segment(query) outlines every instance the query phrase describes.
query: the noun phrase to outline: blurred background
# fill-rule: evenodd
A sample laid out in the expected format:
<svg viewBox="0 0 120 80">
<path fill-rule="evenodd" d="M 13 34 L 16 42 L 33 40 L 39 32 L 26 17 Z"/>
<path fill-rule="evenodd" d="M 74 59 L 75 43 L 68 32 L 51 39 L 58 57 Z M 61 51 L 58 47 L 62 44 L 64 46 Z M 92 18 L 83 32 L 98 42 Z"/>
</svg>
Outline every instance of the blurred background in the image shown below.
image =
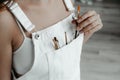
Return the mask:
<svg viewBox="0 0 120 80">
<path fill-rule="evenodd" d="M 83 47 L 82 57 L 81 62 L 81 80 L 120 80 L 120 0 L 72 0 L 75 2 L 75 6 L 76 8 L 78 4 L 79 5 L 81 6 L 81 15 L 85 12 L 89 10 L 96 10 L 101 16 L 103 22 L 104 28 L 94 34 L 90 39 Z"/>
</svg>

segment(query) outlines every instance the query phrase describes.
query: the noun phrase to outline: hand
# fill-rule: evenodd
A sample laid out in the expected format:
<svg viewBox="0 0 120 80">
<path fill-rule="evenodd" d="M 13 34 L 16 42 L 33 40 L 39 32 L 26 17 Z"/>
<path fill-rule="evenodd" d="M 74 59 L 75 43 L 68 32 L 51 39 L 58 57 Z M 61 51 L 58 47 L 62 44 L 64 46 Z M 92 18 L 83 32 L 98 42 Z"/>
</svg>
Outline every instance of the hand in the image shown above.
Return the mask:
<svg viewBox="0 0 120 80">
<path fill-rule="evenodd" d="M 81 16 L 76 20 L 74 20 L 73 19 L 73 23 L 75 23 L 75 21 L 77 21 L 78 25 L 77 23 L 77 30 L 79 30 L 82 34 L 82 32 L 87 33 L 91 34 L 90 33 L 92 34 L 97 31 L 101 29 L 103 26 L 101 19 L 99 14 L 98 14 L 94 11 L 89 11 L 87 12 Z"/>
</svg>

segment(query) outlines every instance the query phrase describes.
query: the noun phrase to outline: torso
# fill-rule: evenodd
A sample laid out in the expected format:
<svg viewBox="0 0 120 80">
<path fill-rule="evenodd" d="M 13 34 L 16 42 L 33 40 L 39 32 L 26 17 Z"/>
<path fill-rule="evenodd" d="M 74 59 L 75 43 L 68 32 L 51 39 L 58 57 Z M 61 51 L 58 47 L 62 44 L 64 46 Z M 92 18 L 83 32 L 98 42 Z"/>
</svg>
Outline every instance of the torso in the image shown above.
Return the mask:
<svg viewBox="0 0 120 80">
<path fill-rule="evenodd" d="M 53 25 L 58 22 L 64 19 L 70 15 L 72 13 L 68 11 L 67 11 L 64 2 L 63 4 L 63 0 L 50 0 L 50 2 L 46 4 L 42 5 L 38 4 L 40 5 L 30 5 L 30 4 L 28 5 L 20 3 L 18 3 L 19 5 L 27 16 L 36 27 L 36 30 L 39 31 L 49 27 L 49 26 Z M 13 18 L 8 19 L 10 20 L 10 23 L 11 21 L 13 25 L 10 26 L 13 26 L 12 30 L 13 28 L 12 46 L 13 54 L 16 50 L 20 49 L 19 48 L 22 44 L 24 40 L 23 34 L 21 32 L 17 24 L 15 23 L 17 22 L 12 22 L 15 20 L 12 20 Z M 31 33 L 29 33 L 25 31 L 24 31 L 27 37 L 31 39 Z M 31 31 L 34 32 L 34 31 L 35 30 Z M 11 16 L 10 14 L 9 16 Z M 24 6 L 25 5 L 27 6 Z M 17 60 L 16 61 L 17 63 Z"/>
<path fill-rule="evenodd" d="M 42 30 L 49 27 L 49 26 L 53 25 L 58 22 L 64 19 L 70 15 L 71 13 L 71 12 L 66 10 L 65 3 L 64 5 L 63 0 L 54 0 L 52 1 L 51 1 L 48 3 L 41 5 L 31 5 L 25 4 L 23 5 L 22 3 L 18 3 L 20 7 L 26 15 L 35 26 L 35 29 L 38 31 Z M 24 38 L 22 33 L 21 33 L 19 28 L 18 27 L 19 26 L 15 26 L 17 27 L 15 30 L 16 33 L 14 34 L 15 38 L 14 36 L 13 47 L 13 52 L 18 51 L 19 48 L 20 50 L 21 45 L 23 45 Z M 26 31 L 24 31 L 27 37 L 31 39 L 31 33 L 30 33 Z M 31 60 L 33 60 L 33 58 L 31 59 L 27 59 L 29 60 L 28 63 L 29 63 L 31 64 L 27 67 L 31 68 L 31 65 L 33 61 L 30 61 Z M 14 55 L 14 58 L 13 56 L 14 60 L 16 60 L 15 57 Z M 19 73 L 16 74 L 19 76 Z M 33 32 L 36 30 L 31 31 Z M 28 52 L 29 53 L 28 51 L 26 54 L 26 56 Z M 31 47 L 33 46 L 31 45 L 30 45 Z M 13 62 L 18 62 L 16 61 L 15 61 Z M 30 56 L 32 55 L 31 53 Z M 21 57 L 20 54 L 19 56 Z M 30 42 L 29 44 L 31 44 Z M 20 53 L 19 51 L 18 53 Z M 25 5 L 27 6 L 24 6 Z"/>
<path fill-rule="evenodd" d="M 37 31 L 44 29 L 62 20 L 67 17 L 71 14 L 70 12 L 66 10 L 65 3 L 64 5 L 63 0 L 49 0 L 52 1 L 48 3 L 50 4 L 38 5 L 34 5 L 36 6 L 23 4 L 22 3 L 18 3 L 19 5 L 27 16 L 36 27 Z M 6 32 L 6 30 L 10 30 L 9 33 L 10 33 L 11 31 L 11 34 L 9 34 L 11 36 L 9 36 L 11 41 L 12 51 L 14 55 L 14 52 L 18 50 L 21 46 L 24 40 L 23 34 L 21 32 L 15 20 L 11 14 L 8 10 L 6 10 L 1 12 L 0 13 L 0 19 L 2 19 L 7 27 L 3 27 L 5 28 L 4 35 L 8 35 L 8 34 L 8 32 Z M 29 33 L 25 31 L 27 37 L 30 38 L 31 33 Z M 7 25 L 6 22 L 6 21 L 7 21 Z M 8 20 L 10 21 L 8 21 L 6 20 Z M 24 6 L 25 5 L 27 6 Z"/>
<path fill-rule="evenodd" d="M 47 27 L 56 23 L 70 15 L 70 12 L 67 11 L 65 6 L 63 0 L 56 0 L 52 1 L 52 0 L 50 2 L 43 5 L 34 5 L 34 6 L 32 5 L 24 6 L 19 3 L 20 6 L 24 12 L 35 26 L 36 26 L 36 29 L 37 31 L 47 28 Z M 18 49 L 22 43 L 24 39 L 23 36 L 22 37 L 20 33 L 16 33 L 18 34 L 14 34 L 14 36 L 18 36 L 18 38 L 15 37 L 15 38 L 13 46 L 14 49 L 12 50 L 14 51 Z M 28 38 L 29 36 L 29 39 L 31 34 L 27 32 L 25 32 Z M 20 31 L 16 31 L 14 32 L 18 32 Z M 20 29 L 15 29 L 18 30 Z"/>
</svg>

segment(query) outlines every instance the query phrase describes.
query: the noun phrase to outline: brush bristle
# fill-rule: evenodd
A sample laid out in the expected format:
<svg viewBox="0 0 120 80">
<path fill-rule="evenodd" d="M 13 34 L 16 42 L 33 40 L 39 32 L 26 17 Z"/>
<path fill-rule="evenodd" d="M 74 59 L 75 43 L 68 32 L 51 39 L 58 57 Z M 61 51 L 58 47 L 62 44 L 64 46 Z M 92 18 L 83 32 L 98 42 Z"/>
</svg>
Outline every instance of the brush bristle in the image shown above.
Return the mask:
<svg viewBox="0 0 120 80">
<path fill-rule="evenodd" d="M 77 8 L 78 12 L 80 12 L 80 6 L 79 4 Z"/>
</svg>

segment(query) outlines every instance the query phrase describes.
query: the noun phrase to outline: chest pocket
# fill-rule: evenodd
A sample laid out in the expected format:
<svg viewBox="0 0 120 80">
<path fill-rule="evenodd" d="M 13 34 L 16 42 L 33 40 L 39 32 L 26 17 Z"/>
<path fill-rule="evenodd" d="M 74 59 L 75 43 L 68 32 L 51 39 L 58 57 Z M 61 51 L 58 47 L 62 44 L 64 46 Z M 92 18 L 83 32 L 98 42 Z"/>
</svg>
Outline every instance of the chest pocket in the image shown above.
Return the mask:
<svg viewBox="0 0 120 80">
<path fill-rule="evenodd" d="M 49 74 L 50 80 L 74 80 L 72 79 L 76 80 L 80 80 L 80 57 L 82 48 L 83 38 L 83 34 L 80 34 L 79 36 L 67 45 L 62 47 L 61 48 L 54 51 L 49 52 L 45 55 L 47 55 L 48 63 L 49 67 L 48 65 L 49 70 Z"/>
</svg>

